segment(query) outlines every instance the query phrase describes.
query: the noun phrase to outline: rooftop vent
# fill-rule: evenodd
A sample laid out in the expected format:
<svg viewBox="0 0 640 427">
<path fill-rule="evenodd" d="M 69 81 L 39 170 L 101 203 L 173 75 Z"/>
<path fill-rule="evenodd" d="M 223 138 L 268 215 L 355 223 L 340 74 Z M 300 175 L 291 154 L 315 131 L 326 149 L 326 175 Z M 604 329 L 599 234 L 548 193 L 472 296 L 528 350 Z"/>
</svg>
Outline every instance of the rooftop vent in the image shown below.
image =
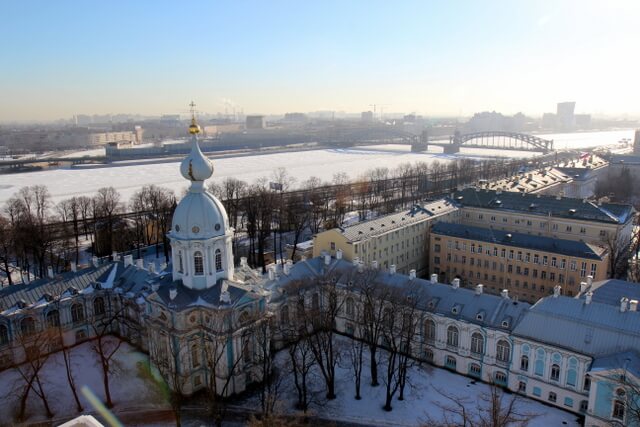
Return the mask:
<svg viewBox="0 0 640 427">
<path fill-rule="evenodd" d="M 572 215 L 576 213 L 576 209 L 572 209 L 574 208 L 570 209 L 569 210 L 569 214 L 573 214 Z"/>
</svg>

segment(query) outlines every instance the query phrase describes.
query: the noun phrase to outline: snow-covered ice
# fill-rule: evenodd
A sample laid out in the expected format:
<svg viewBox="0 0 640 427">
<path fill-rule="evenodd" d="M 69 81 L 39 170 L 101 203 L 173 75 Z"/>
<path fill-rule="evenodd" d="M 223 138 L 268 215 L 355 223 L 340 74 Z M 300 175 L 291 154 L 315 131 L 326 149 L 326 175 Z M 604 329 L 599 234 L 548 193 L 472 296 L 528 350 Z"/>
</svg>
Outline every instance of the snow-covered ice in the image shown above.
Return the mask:
<svg viewBox="0 0 640 427">
<path fill-rule="evenodd" d="M 378 145 L 343 149 L 327 149 L 237 156 L 214 159 L 215 172 L 212 180 L 217 183 L 228 177 L 234 177 L 251 183 L 262 177 L 270 177 L 275 170 L 282 167 L 300 183 L 313 175 L 329 182 L 336 173 L 345 173 L 352 179 L 375 167 L 395 168 L 402 163 L 414 163 L 420 161 L 430 163 L 435 161 L 446 162 L 459 158 L 492 158 L 497 156 L 514 157 L 529 157 L 537 154 L 532 152 L 466 149 L 455 155 L 444 155 L 439 147 L 432 147 L 426 153 L 412 153 L 409 146 L 395 145 Z M 154 184 L 170 188 L 179 196 L 188 185 L 179 173 L 178 160 L 161 163 L 141 164 L 123 163 L 109 167 L 93 168 L 54 169 L 25 173 L 0 175 L 0 206 L 23 186 L 44 184 L 48 186 L 53 202 L 79 195 L 92 196 L 101 187 L 112 186 L 121 192 L 123 200 L 128 201 L 132 194 L 146 184 Z M 582 148 L 616 143 L 623 138 L 633 138 L 633 131 L 618 131 L 540 135 L 555 140 L 555 148 Z"/>
</svg>

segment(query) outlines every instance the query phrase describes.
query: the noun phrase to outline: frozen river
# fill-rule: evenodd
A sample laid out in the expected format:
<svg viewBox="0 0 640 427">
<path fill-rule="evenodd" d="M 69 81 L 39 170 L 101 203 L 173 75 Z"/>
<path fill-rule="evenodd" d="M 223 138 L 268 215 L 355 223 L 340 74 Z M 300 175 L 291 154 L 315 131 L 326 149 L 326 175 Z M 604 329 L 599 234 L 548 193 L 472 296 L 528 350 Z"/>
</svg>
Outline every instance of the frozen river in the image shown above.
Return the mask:
<svg viewBox="0 0 640 427">
<path fill-rule="evenodd" d="M 356 178 L 367 170 L 377 167 L 387 167 L 391 169 L 403 163 L 421 161 L 429 163 L 436 161 L 447 162 L 457 158 L 530 157 L 537 153 L 475 149 L 464 149 L 456 155 L 444 155 L 437 146 L 424 153 L 412 153 L 409 146 L 391 145 L 379 145 L 346 149 L 330 149 L 245 156 L 214 159 L 215 170 L 213 180 L 218 182 L 227 177 L 234 177 L 250 183 L 261 177 L 269 177 L 278 167 L 283 167 L 300 183 L 313 175 L 329 182 L 335 173 L 345 172 L 350 178 Z M 47 185 L 54 202 L 77 195 L 92 195 L 101 187 L 112 186 L 120 191 L 123 200 L 129 200 L 132 194 L 146 184 L 154 184 L 173 189 L 179 196 L 188 184 L 179 173 L 178 162 L 163 163 L 104 167 L 100 168 L 54 169 L 36 172 L 0 175 L 0 205 L 4 205 L 5 201 L 21 187 L 39 184 Z M 615 144 L 623 138 L 633 138 L 633 130 L 618 131 L 541 135 L 544 139 L 554 139 L 554 147 L 558 149 L 572 148 L 576 149 Z"/>
</svg>

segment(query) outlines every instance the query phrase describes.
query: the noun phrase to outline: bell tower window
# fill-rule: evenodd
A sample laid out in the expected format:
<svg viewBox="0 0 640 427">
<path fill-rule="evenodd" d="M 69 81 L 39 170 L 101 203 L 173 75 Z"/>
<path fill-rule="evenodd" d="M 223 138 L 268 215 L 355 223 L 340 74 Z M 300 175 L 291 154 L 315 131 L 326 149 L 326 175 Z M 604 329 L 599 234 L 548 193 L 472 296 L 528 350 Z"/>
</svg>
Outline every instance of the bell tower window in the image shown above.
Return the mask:
<svg viewBox="0 0 640 427">
<path fill-rule="evenodd" d="M 197 275 L 203 275 L 204 273 L 204 265 L 202 252 L 198 251 L 197 250 L 194 254 L 194 274 Z"/>
<path fill-rule="evenodd" d="M 221 251 L 220 249 L 216 249 L 215 254 L 215 267 L 217 272 L 222 271 L 222 256 Z"/>
<path fill-rule="evenodd" d="M 178 268 L 178 272 L 183 273 L 184 269 L 183 268 L 183 262 L 182 251 L 179 251 L 178 254 L 178 264 L 179 264 Z"/>
</svg>

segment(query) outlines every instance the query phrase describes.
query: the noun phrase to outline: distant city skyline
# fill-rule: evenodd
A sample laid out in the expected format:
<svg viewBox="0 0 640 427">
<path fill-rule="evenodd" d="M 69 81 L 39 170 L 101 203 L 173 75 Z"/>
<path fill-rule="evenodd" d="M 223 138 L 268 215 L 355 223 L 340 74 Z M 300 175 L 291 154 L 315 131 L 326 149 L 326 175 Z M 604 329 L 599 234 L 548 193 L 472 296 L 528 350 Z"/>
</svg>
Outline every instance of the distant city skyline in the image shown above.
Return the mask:
<svg viewBox="0 0 640 427">
<path fill-rule="evenodd" d="M 535 116 L 556 111 L 556 102 L 576 101 L 576 113 L 636 116 L 640 114 L 637 45 L 640 35 L 640 2 L 631 0 L 608 3 L 596 1 L 477 2 L 461 1 L 442 3 L 415 1 L 395 2 L 265 2 L 251 1 L 220 3 L 193 1 L 176 3 L 144 1 L 82 2 L 8 1 L 0 3 L 0 36 L 5 41 L 0 58 L 0 121 L 48 121 L 84 114 L 128 113 L 145 115 L 186 114 L 189 100 L 195 99 L 199 110 L 214 113 L 241 109 L 246 114 L 283 114 L 287 112 L 340 111 L 356 113 L 384 104 L 384 111 L 441 116 L 467 116 L 479 111 L 520 112 Z"/>
</svg>

